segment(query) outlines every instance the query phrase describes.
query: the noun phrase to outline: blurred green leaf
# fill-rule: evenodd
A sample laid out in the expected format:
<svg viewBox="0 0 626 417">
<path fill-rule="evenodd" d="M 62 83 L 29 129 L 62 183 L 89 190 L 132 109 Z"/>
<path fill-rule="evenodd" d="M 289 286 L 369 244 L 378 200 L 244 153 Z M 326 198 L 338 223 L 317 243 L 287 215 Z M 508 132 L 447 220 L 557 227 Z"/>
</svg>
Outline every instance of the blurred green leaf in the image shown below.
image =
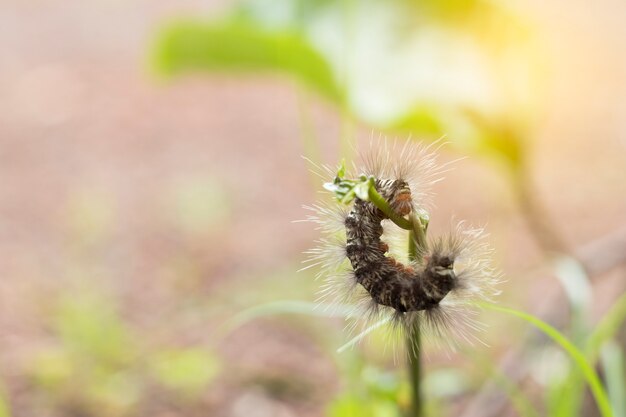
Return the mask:
<svg viewBox="0 0 626 417">
<path fill-rule="evenodd" d="M 384 131 L 410 133 L 421 136 L 428 135 L 437 137 L 443 135 L 446 130 L 442 121 L 440 111 L 433 105 L 422 105 L 414 108 L 408 113 L 400 117 L 396 120 L 383 127 Z"/>
<path fill-rule="evenodd" d="M 328 408 L 327 416 L 332 417 L 352 417 L 356 416 L 363 417 L 399 417 L 399 412 L 397 406 L 392 402 L 380 399 L 370 397 L 366 399 L 348 393 L 341 396 L 332 402 Z"/>
<path fill-rule="evenodd" d="M 516 170 L 520 168 L 523 161 L 524 153 L 524 143 L 522 139 L 522 128 L 511 121 L 498 118 L 491 118 L 475 109 L 469 108 L 463 108 L 462 112 L 477 130 L 474 146 L 477 152 L 489 156 L 500 158 L 510 167 Z"/>
<path fill-rule="evenodd" d="M 574 362 L 579 367 L 585 378 L 597 403 L 599 409 L 603 417 L 613 417 L 613 416 L 606 392 L 603 387 L 597 374 L 584 355 L 575 345 L 556 329 L 533 315 L 520 311 L 487 303 L 480 303 L 481 306 L 489 309 L 506 313 L 520 318 L 535 326 L 551 338 L 563 348 Z"/>
<path fill-rule="evenodd" d="M 586 334 L 588 329 L 586 319 L 591 300 L 591 284 L 587 275 L 582 265 L 576 260 L 570 257 L 563 256 L 555 260 L 554 265 L 554 271 L 567 296 L 573 314 L 572 325 L 572 331 L 577 342 L 581 341 L 581 336 Z"/>
<path fill-rule="evenodd" d="M 399 379 L 397 374 L 374 366 L 367 365 L 362 370 L 358 376 L 360 378 L 361 382 L 365 384 L 369 393 L 377 398 L 389 400 L 391 402 L 395 403 L 398 399 L 399 390 L 401 386 L 401 382 Z"/>
<path fill-rule="evenodd" d="M 626 319 L 626 292 L 616 301 L 608 313 L 607 312 L 598 324 L 597 324 L 593 333 L 589 336 L 585 350 L 588 358 L 592 363 L 596 360 L 601 347 L 603 344 L 614 336 L 620 328 L 622 324 Z"/>
<path fill-rule="evenodd" d="M 191 71 L 209 71 L 272 72 L 290 75 L 335 102 L 341 102 L 342 93 L 335 80 L 329 65 L 320 53 L 298 31 L 289 29 L 268 29 L 249 20 L 239 19 L 232 19 L 220 22 L 215 21 L 185 20 L 170 24 L 158 36 L 153 57 L 156 68 L 163 73 L 170 75 L 177 73 Z"/>
<path fill-rule="evenodd" d="M 32 368 L 32 375 L 36 383 L 40 386 L 47 389 L 53 389 L 58 386 L 66 384 L 73 378 L 75 371 L 75 367 L 70 354 L 67 350 L 59 349 L 51 349 L 40 353 L 33 359 Z"/>
<path fill-rule="evenodd" d="M 459 148 L 483 156 L 499 159 L 512 168 L 518 168 L 522 162 L 524 148 L 524 144 L 521 139 L 520 128 L 510 125 L 507 121 L 489 117 L 474 109 L 464 108 L 442 108 L 434 103 L 420 104 L 397 119 L 379 127 L 384 131 L 392 133 L 408 134 L 421 140 L 425 138 L 437 139 L 442 136 L 450 133 L 450 142 Z"/>
<path fill-rule="evenodd" d="M 432 16 L 455 21 L 458 19 L 463 18 L 467 19 L 472 12 L 481 7 L 486 9 L 491 3 L 480 0 L 449 0 L 445 1 L 431 0 L 421 0 L 420 2 L 416 2 L 425 12 L 429 12 Z"/>
<path fill-rule="evenodd" d="M 130 332 L 114 311 L 112 306 L 105 300 L 83 294 L 81 298 L 68 298 L 63 300 L 54 319 L 54 327 L 65 345 L 88 358 L 92 358 L 96 361 L 108 364 L 122 364 L 128 362 L 136 353 L 136 347 Z"/>
<path fill-rule="evenodd" d="M 554 271 L 567 296 L 572 314 L 569 326 L 571 330 L 572 340 L 577 347 L 581 348 L 589 331 L 587 319 L 591 300 L 591 285 L 584 269 L 577 260 L 563 256 L 554 261 Z M 583 404 L 584 392 L 585 387 L 583 374 L 576 368 L 572 368 L 567 377 L 560 381 L 550 382 L 549 393 L 549 404 L 550 414 L 555 417 L 567 417 L 579 415 Z"/>
<path fill-rule="evenodd" d="M 4 387 L 1 381 L 0 382 L 0 417 L 11 417 L 11 413 L 7 395 L 6 395 Z"/>
<path fill-rule="evenodd" d="M 626 416 L 626 363 L 624 359 L 624 353 L 620 346 L 615 341 L 605 345 L 601 355 L 603 367 L 607 383 L 609 397 L 615 416 Z"/>
<path fill-rule="evenodd" d="M 199 348 L 192 349 L 172 350 L 160 352 L 149 359 L 151 368 L 154 376 L 158 382 L 168 388 L 179 392 L 185 395 L 197 395 L 201 393 L 218 374 L 220 367 L 218 358 L 210 352 Z"/>
<path fill-rule="evenodd" d="M 548 387 L 548 402 L 547 406 L 551 417 L 571 417 L 579 415 L 583 402 L 585 387 L 583 374 L 577 369 L 571 369 L 569 373 L 564 379 L 556 381 L 549 382 Z"/>
<path fill-rule="evenodd" d="M 105 372 L 93 376 L 89 383 L 82 387 L 86 399 L 87 397 L 92 408 L 98 409 L 98 415 L 128 415 L 128 413 L 137 403 L 140 399 L 142 394 L 142 387 L 139 381 L 133 378 L 129 372 Z M 105 413 L 102 409 L 106 409 Z"/>
<path fill-rule="evenodd" d="M 345 395 L 335 400 L 329 405 L 327 413 L 329 417 L 347 417 L 358 416 L 367 417 L 372 415 L 372 412 L 362 400 L 351 395 Z"/>
<path fill-rule="evenodd" d="M 466 375 L 461 370 L 453 368 L 440 368 L 428 373 L 424 379 L 424 391 L 427 397 L 440 398 L 450 397 L 462 394 L 468 389 L 469 385 Z"/>
</svg>

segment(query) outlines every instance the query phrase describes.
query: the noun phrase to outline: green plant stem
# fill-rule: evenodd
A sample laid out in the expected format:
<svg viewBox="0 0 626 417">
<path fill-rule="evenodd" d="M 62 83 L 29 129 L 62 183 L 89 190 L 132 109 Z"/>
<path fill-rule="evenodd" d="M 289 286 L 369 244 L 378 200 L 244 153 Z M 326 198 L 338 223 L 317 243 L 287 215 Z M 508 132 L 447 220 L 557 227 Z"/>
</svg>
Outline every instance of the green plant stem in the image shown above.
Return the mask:
<svg viewBox="0 0 626 417">
<path fill-rule="evenodd" d="M 411 399 L 408 417 L 423 417 L 423 409 L 421 387 L 421 380 L 422 368 L 420 351 L 421 347 L 420 333 L 418 325 L 416 325 L 407 335 L 407 363 L 409 374 L 409 378 L 411 393 Z"/>
<path fill-rule="evenodd" d="M 426 223 L 419 217 L 414 215 L 410 215 L 410 221 L 412 226 L 410 239 L 409 242 L 409 256 L 412 261 L 419 261 L 419 256 L 418 255 L 426 251 L 428 247 L 426 236 Z M 415 246 L 413 255 L 411 252 L 412 245 Z"/>
<path fill-rule="evenodd" d="M 387 216 L 391 220 L 398 226 L 406 230 L 414 230 L 414 226 L 412 222 L 403 217 L 399 215 L 394 211 L 386 200 L 376 191 L 374 186 L 371 186 L 368 191 L 368 196 L 371 202 Z"/>
<path fill-rule="evenodd" d="M 368 191 L 369 200 L 399 227 L 410 231 L 409 236 L 409 245 L 408 250 L 409 260 L 419 262 L 421 256 L 427 249 L 426 229 L 427 225 L 427 221 L 414 214 L 410 215 L 409 219 L 400 216 L 394 211 L 386 200 L 376 191 L 374 186 L 371 186 Z M 415 323 L 412 329 L 408 329 L 406 336 L 407 362 L 411 392 L 411 400 L 408 417 L 423 417 L 423 406 L 421 388 L 421 374 L 422 374 L 420 349 L 421 351 L 421 337 L 419 327 L 419 323 Z"/>
<path fill-rule="evenodd" d="M 421 336 L 419 327 L 419 323 L 414 323 L 413 328 L 408 331 L 406 335 L 407 363 L 409 374 L 409 380 L 411 388 L 411 403 L 408 417 L 423 417 L 423 405 L 421 387 L 421 377 L 422 371 L 421 354 Z M 410 220 L 412 227 L 409 237 L 409 246 L 408 250 L 409 260 L 414 261 L 418 261 L 419 256 L 427 249 L 426 228 L 418 216 L 411 215 Z"/>
</svg>

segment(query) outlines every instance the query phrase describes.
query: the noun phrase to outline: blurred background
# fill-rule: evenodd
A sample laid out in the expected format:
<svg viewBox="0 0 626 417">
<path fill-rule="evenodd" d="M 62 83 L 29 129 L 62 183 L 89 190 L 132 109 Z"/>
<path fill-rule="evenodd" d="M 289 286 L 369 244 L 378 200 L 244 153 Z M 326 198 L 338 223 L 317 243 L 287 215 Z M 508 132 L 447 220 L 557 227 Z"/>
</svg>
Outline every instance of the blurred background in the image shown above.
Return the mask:
<svg viewBox="0 0 626 417">
<path fill-rule="evenodd" d="M 321 183 L 301 156 L 332 165 L 379 136 L 426 143 L 445 135 L 440 161 L 462 158 L 437 186 L 430 233 L 444 233 L 453 217 L 486 226 L 506 280 L 498 303 L 522 309 L 556 326 L 588 354 L 604 381 L 616 414 L 626 411 L 623 319 L 626 313 L 626 4 L 620 0 L 572 1 L 421 0 L 361 1 L 266 0 L 222 1 L 99 0 L 85 1 L 4 0 L 0 12 L 0 416 L 51 416 L 396 417 L 409 400 L 404 371 L 376 332 L 355 348 L 337 354 L 336 349 L 349 340 L 344 320 L 312 309 L 318 287 L 313 269 L 298 273 L 306 250 L 319 235 L 312 224 L 291 222 L 307 215 L 302 206 L 318 199 Z M 464 346 L 453 355 L 425 342 L 425 389 L 429 416 L 599 416 L 580 374 L 562 350 L 522 321 L 487 311 L 486 345 Z M 588 346 L 591 336 L 603 342 L 595 351 Z"/>
</svg>

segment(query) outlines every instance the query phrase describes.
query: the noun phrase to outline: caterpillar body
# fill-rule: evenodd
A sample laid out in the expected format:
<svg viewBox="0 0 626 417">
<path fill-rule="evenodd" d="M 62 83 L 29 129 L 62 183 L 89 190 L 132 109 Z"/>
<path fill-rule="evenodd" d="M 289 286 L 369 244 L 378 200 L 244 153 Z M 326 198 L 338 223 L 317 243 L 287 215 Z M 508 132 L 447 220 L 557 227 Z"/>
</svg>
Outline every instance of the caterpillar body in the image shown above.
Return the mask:
<svg viewBox="0 0 626 417">
<path fill-rule="evenodd" d="M 498 292 L 494 289 L 501 275 L 491 266 L 489 246 L 485 243 L 482 229 L 467 228 L 461 222 L 447 235 L 429 241 L 427 248 L 422 248 L 416 260 L 404 260 L 396 256 L 393 243 L 398 240 L 394 235 L 399 230 L 373 202 L 356 197 L 348 210 L 338 204 L 320 204 L 307 208 L 315 212 L 306 219 L 318 224 L 326 237 L 319 241 L 318 247 L 309 251 L 309 266 L 321 266 L 318 275 L 327 278 L 322 293 L 325 298 L 330 297 L 343 305 L 350 302 L 355 308 L 366 307 L 359 316 L 375 319 L 385 316 L 409 332 L 419 326 L 421 332 L 442 335 L 445 330 L 449 330 L 467 340 L 474 338 L 472 331 L 482 327 L 473 318 L 476 312 L 475 300 L 489 299 Z M 399 153 L 385 146 L 373 148 L 362 158 L 365 162 L 364 166 L 355 170 L 375 179 L 374 188 L 386 200 L 397 215 L 405 216 L 428 207 L 429 186 L 439 180 L 446 167 L 435 164 L 435 155 L 426 147 L 405 146 Z M 337 172 L 327 167 L 317 167 L 327 175 Z M 403 242 L 406 250 L 406 231 L 402 230 Z M 350 267 L 346 270 L 343 261 L 348 259 Z M 449 345 L 455 346 L 454 340 L 446 338 Z"/>
<path fill-rule="evenodd" d="M 356 282 L 363 286 L 377 304 L 390 307 L 400 313 L 432 309 L 452 290 L 455 284 L 455 277 L 453 267 L 453 259 L 449 256 L 438 256 L 429 260 L 425 268 L 416 269 L 398 262 L 393 258 L 385 255 L 389 248 L 381 239 L 383 232 L 382 222 L 387 216 L 372 203 L 357 199 L 345 222 L 347 239 L 346 254 L 352 266 Z M 377 180 L 376 185 L 377 191 L 389 202 L 396 213 L 406 215 L 411 212 L 410 197 L 410 189 L 407 183 L 401 180 Z"/>
</svg>

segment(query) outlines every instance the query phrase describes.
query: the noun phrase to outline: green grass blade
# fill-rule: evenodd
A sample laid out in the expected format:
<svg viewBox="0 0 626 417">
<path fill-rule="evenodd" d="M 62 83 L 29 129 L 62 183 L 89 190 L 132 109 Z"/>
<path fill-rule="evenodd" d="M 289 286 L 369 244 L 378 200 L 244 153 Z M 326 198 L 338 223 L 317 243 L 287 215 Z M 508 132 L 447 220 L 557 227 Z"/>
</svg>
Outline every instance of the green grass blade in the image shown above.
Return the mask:
<svg viewBox="0 0 626 417">
<path fill-rule="evenodd" d="M 587 317 L 591 302 L 591 284 L 587 275 L 581 264 L 577 260 L 564 256 L 554 260 L 554 271 L 557 278 L 564 290 L 570 305 L 572 316 L 570 322 L 571 334 L 571 338 L 578 347 L 583 343 L 588 332 L 588 326 Z"/>
<path fill-rule="evenodd" d="M 524 320 L 538 328 L 563 348 L 580 369 L 588 384 L 595 399 L 602 416 L 605 417 L 614 417 L 607 394 L 603 387 L 597 374 L 587 360 L 585 356 L 574 344 L 555 328 L 536 317 L 530 314 L 524 312 L 487 303 L 480 303 L 485 308 L 502 312 L 515 316 Z"/>
<path fill-rule="evenodd" d="M 624 353 L 614 341 L 605 345 L 601 353 L 601 360 L 606 378 L 609 396 L 615 415 L 620 416 L 626 416 L 626 381 L 624 357 Z"/>
<path fill-rule="evenodd" d="M 592 295 L 591 282 L 580 262 L 568 256 L 561 256 L 554 260 L 553 267 L 555 275 L 563 288 L 569 302 L 571 314 L 568 331 L 570 339 L 579 349 L 583 346 L 590 331 L 588 320 Z M 584 396 L 585 382 L 582 374 L 577 368 L 573 368 L 566 379 L 555 386 L 551 383 L 552 393 L 559 393 L 551 398 L 551 402 L 553 417 L 575 417 L 580 415 Z"/>
<path fill-rule="evenodd" d="M 620 328 L 622 324 L 626 319 L 626 292 L 617 300 L 608 313 L 606 313 L 602 319 L 597 325 L 594 331 L 588 339 L 585 351 L 588 359 L 592 363 L 596 361 L 602 345 L 603 344 L 614 336 Z"/>
<path fill-rule="evenodd" d="M 241 326 L 249 322 L 258 318 L 286 314 L 299 314 L 317 317 L 336 317 L 351 318 L 356 316 L 353 308 L 349 306 L 324 304 L 313 303 L 309 302 L 292 300 L 278 301 L 260 305 L 241 311 L 222 325 L 219 330 L 219 335 L 224 335 Z"/>
<path fill-rule="evenodd" d="M 360 341 L 368 334 L 385 324 L 389 322 L 390 318 L 385 318 L 371 325 L 354 337 L 349 341 L 337 349 L 337 353 L 341 353 L 357 344 Z"/>
</svg>

